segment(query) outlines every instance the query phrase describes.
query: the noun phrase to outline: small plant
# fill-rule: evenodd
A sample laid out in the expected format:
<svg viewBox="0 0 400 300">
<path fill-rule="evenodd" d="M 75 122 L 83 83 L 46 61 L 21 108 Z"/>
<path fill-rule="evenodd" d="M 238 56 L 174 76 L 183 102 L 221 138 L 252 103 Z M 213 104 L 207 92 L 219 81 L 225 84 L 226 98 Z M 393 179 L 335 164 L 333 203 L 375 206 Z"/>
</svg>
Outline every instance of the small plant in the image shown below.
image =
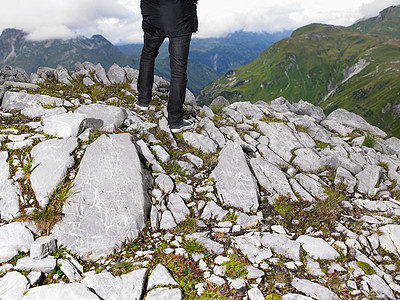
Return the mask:
<svg viewBox="0 0 400 300">
<path fill-rule="evenodd" d="M 300 132 L 304 132 L 305 133 L 310 134 L 310 128 L 306 126 L 302 125 L 295 125 L 295 127 L 296 131 Z"/>
<path fill-rule="evenodd" d="M 376 271 L 367 263 L 360 261 L 358 261 L 357 264 L 357 266 L 363 270 L 367 275 L 371 275 L 376 274 Z"/>
<path fill-rule="evenodd" d="M 184 221 L 178 224 L 172 231 L 175 235 L 183 235 L 190 234 L 196 232 L 197 228 L 197 219 L 191 217 L 187 217 Z"/>
<path fill-rule="evenodd" d="M 247 274 L 246 266 L 247 264 L 245 259 L 240 257 L 236 254 L 232 254 L 228 256 L 230 260 L 223 263 L 224 264 L 222 265 L 226 267 L 227 275 L 228 277 L 235 278 L 245 277 Z"/>
<path fill-rule="evenodd" d="M 373 135 L 367 134 L 365 137 L 364 141 L 362 145 L 363 146 L 370 148 L 374 148 L 377 142 L 376 138 Z"/>
<path fill-rule="evenodd" d="M 231 224 L 237 224 L 237 220 L 238 216 L 236 213 L 233 212 L 228 214 L 223 218 L 223 221 L 229 221 L 233 223 Z"/>
<path fill-rule="evenodd" d="M 206 249 L 200 244 L 197 241 L 193 240 L 188 240 L 184 242 L 182 246 L 187 252 L 191 254 L 194 253 L 206 253 Z"/>
<path fill-rule="evenodd" d="M 111 266 L 111 272 L 114 276 L 118 276 L 131 272 L 133 269 L 133 265 L 129 262 L 124 262 L 120 261 Z"/>
<path fill-rule="evenodd" d="M 227 286 L 222 286 L 215 284 L 209 283 L 205 289 L 205 291 L 200 295 L 199 300 L 217 300 L 215 299 L 221 300 L 225 300 L 230 299 L 229 295 L 228 288 Z"/>
</svg>

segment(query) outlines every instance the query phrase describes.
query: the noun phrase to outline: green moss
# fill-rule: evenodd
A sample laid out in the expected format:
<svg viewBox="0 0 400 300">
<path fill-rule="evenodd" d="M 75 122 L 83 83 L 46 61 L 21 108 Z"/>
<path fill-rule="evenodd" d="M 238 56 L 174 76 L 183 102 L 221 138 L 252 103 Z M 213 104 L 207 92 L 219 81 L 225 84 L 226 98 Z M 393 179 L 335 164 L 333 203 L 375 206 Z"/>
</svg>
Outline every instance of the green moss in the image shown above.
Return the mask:
<svg viewBox="0 0 400 300">
<path fill-rule="evenodd" d="M 371 275 L 376 274 L 376 271 L 368 264 L 364 262 L 360 261 L 358 261 L 357 264 L 357 266 L 363 270 L 367 275 Z"/>
<path fill-rule="evenodd" d="M 205 253 L 207 252 L 205 248 L 200 244 L 194 240 L 187 240 L 186 242 L 185 240 L 182 246 L 187 252 L 191 254 L 194 253 Z"/>
<path fill-rule="evenodd" d="M 229 255 L 229 261 L 223 262 L 223 266 L 227 267 L 226 268 L 226 273 L 228 277 L 235 278 L 245 277 L 247 274 L 246 266 L 247 264 L 246 260 L 236 254 L 233 254 Z"/>
</svg>

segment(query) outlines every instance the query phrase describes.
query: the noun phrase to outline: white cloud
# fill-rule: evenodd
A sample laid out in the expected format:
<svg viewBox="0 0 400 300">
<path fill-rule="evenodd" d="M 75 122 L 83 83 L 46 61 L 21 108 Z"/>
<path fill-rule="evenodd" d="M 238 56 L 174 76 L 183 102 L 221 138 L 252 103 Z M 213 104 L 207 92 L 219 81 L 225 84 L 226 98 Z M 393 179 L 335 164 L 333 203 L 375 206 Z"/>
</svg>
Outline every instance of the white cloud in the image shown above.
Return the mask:
<svg viewBox="0 0 400 300">
<path fill-rule="evenodd" d="M 199 0 L 198 11 L 200 27 L 196 36 L 203 37 L 222 36 L 237 30 L 275 32 L 294 29 L 314 22 L 348 26 L 360 18 L 374 16 L 387 7 L 393 5 L 400 5 L 400 0 L 339 0 L 331 1 L 311 0 L 282 0 L 278 1 L 255 0 Z M 2 4 L 2 16 L 0 20 L 0 31 L 6 28 L 16 28 L 21 29 L 29 33 L 31 39 L 68 38 L 78 35 L 84 35 L 89 37 L 95 34 L 101 34 L 114 43 L 141 42 L 143 34 L 141 28 L 140 0 L 42 0 L 38 1 L 26 0 L 13 0 Z"/>
</svg>

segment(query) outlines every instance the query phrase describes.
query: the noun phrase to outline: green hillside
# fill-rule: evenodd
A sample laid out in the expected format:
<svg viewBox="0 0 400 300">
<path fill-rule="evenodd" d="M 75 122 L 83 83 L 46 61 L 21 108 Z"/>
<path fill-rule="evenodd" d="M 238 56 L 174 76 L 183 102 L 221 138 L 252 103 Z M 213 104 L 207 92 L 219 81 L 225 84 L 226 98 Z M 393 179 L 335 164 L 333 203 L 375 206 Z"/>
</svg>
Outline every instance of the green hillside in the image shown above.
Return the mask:
<svg viewBox="0 0 400 300">
<path fill-rule="evenodd" d="M 296 102 L 302 99 L 321 106 L 328 113 L 339 107 L 352 111 L 362 116 L 371 123 L 378 126 L 390 134 L 400 137 L 400 41 L 383 37 L 379 35 L 363 34 L 358 29 L 319 24 L 312 24 L 294 31 L 290 38 L 279 41 L 264 51 L 255 61 L 228 73 L 218 80 L 205 88 L 198 96 L 199 102 L 203 104 L 209 104 L 217 95 L 222 95 L 232 102 L 237 101 L 248 101 L 255 102 L 260 100 L 269 101 L 282 95 L 290 101 Z"/>
</svg>

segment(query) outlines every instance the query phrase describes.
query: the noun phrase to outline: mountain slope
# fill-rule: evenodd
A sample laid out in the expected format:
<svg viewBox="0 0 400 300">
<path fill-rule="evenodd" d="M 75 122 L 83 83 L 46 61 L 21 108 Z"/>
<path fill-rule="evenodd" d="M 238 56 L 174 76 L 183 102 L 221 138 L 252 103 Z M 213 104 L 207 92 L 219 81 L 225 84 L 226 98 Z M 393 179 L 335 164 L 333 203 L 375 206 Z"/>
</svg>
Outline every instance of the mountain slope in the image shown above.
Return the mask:
<svg viewBox="0 0 400 300">
<path fill-rule="evenodd" d="M 378 35 L 387 37 L 392 38 L 399 39 L 400 35 L 400 6 L 391 6 L 384 10 L 376 17 L 375 17 L 360 21 L 352 25 L 351 27 L 360 31 L 361 33 Z"/>
<path fill-rule="evenodd" d="M 400 41 L 375 35 L 363 34 L 352 28 L 340 27 L 318 24 L 311 24 L 295 31 L 290 38 L 282 40 L 265 50 L 255 61 L 226 74 L 217 81 L 205 88 L 198 96 L 200 104 L 208 104 L 218 95 L 224 96 L 232 102 L 237 101 L 246 101 L 271 100 L 283 96 L 294 103 L 302 99 L 321 106 L 328 113 L 336 108 L 341 107 L 361 115 L 373 124 L 394 135 L 400 136 L 400 68 Z"/>
</svg>

